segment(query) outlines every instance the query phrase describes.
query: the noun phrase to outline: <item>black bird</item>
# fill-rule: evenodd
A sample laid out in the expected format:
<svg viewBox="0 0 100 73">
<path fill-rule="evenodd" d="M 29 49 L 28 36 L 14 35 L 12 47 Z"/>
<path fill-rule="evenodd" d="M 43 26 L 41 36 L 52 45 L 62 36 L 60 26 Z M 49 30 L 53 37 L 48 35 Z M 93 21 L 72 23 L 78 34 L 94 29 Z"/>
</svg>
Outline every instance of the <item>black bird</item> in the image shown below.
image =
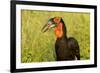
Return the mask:
<svg viewBox="0 0 100 73">
<path fill-rule="evenodd" d="M 56 55 L 57 59 L 55 60 L 59 61 L 74 60 L 80 60 L 80 50 L 79 45 L 76 39 L 72 37 L 67 37 L 66 33 L 67 35 L 67 33 L 65 24 L 62 18 L 60 17 L 56 17 L 49 19 L 47 24 L 45 25 L 44 26 L 42 29 L 43 32 L 45 32 L 50 29 L 53 28 L 54 28 L 55 34 L 57 39 L 56 40 L 55 47 Z"/>
</svg>

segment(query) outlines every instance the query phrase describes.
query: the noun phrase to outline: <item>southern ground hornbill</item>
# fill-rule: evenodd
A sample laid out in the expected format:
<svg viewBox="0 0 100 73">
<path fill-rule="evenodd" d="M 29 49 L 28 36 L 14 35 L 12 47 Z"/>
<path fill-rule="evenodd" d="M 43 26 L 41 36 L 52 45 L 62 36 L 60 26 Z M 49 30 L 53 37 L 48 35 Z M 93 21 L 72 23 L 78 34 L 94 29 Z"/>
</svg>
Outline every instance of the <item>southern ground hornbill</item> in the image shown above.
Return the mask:
<svg viewBox="0 0 100 73">
<path fill-rule="evenodd" d="M 72 60 L 80 60 L 80 50 L 77 40 L 72 37 L 67 37 L 66 34 L 67 33 L 65 24 L 64 23 L 64 22 L 61 17 L 55 17 L 50 19 L 49 19 L 47 24 L 43 26 L 45 27 L 42 28 L 43 33 L 44 32 L 52 28 L 54 28 L 55 33 L 57 40 L 56 38 L 55 48 L 57 59 L 55 60 L 59 61 Z"/>
</svg>

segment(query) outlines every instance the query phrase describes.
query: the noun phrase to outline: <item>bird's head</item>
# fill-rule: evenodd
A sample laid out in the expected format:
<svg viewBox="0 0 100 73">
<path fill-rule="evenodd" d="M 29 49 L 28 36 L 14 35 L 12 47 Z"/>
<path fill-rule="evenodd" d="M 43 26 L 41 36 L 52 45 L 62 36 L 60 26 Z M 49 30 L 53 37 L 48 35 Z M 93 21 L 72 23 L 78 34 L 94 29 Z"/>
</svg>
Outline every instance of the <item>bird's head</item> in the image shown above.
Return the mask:
<svg viewBox="0 0 100 73">
<path fill-rule="evenodd" d="M 47 24 L 44 25 L 42 29 L 43 32 L 47 32 L 45 31 L 52 29 L 50 28 L 54 28 L 57 27 L 61 20 L 61 17 L 53 17 L 55 18 L 50 18 L 47 23 Z"/>
<path fill-rule="evenodd" d="M 56 17 L 49 19 L 47 23 L 47 24 L 44 25 L 42 29 L 43 32 L 47 32 L 46 31 L 51 29 L 54 28 L 56 37 L 58 38 L 62 38 L 60 37 L 65 36 L 66 32 L 66 28 L 63 21 L 61 17 Z"/>
</svg>

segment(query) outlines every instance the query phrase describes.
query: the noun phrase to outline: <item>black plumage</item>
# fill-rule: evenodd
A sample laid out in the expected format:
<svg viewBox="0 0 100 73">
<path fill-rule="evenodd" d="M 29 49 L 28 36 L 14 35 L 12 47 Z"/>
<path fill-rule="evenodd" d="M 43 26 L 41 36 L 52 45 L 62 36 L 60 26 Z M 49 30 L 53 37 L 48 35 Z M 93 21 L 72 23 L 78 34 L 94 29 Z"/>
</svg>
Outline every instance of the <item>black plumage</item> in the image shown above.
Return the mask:
<svg viewBox="0 0 100 73">
<path fill-rule="evenodd" d="M 61 18 L 61 22 L 63 23 L 62 29 L 64 34 L 63 35 L 61 38 L 57 38 L 56 40 L 55 47 L 57 59 L 57 61 L 70 60 L 76 60 L 74 59 L 80 60 L 80 51 L 79 46 L 77 40 L 72 37 L 69 37 L 68 39 L 66 31 L 67 33 L 66 28 L 66 27 L 62 19 Z"/>
</svg>

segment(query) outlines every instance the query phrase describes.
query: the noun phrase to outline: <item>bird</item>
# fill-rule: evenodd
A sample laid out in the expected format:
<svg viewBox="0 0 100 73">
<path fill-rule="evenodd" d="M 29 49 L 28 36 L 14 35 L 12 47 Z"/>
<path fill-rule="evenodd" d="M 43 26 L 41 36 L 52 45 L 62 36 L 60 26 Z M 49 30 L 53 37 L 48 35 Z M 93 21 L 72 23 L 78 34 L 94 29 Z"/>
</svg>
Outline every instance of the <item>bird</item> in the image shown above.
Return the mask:
<svg viewBox="0 0 100 73">
<path fill-rule="evenodd" d="M 54 28 L 54 30 L 56 38 L 55 47 L 56 57 L 56 61 L 63 61 L 76 60 L 80 60 L 80 48 L 77 40 L 73 37 L 68 37 L 67 34 L 67 30 L 64 22 L 62 18 L 62 17 L 55 16 L 57 17 L 50 18 L 47 23 L 47 24 L 44 25 L 41 30 L 43 31 L 41 32 L 45 32 L 53 28 Z"/>
</svg>

